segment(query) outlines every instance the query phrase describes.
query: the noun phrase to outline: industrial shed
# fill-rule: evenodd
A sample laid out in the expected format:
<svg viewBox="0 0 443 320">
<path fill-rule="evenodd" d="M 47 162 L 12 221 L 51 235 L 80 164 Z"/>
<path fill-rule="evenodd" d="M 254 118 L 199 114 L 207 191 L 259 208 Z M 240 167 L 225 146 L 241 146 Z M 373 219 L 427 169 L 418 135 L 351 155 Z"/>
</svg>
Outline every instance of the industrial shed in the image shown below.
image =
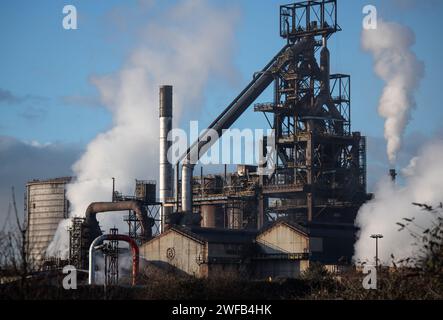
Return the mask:
<svg viewBox="0 0 443 320">
<path fill-rule="evenodd" d="M 161 268 L 198 277 L 239 276 L 258 279 L 279 278 L 297 278 L 309 267 L 310 262 L 318 262 L 324 265 L 331 271 L 335 271 L 353 256 L 352 239 L 356 229 L 336 226 L 316 225 L 303 226 L 288 220 L 280 219 L 259 231 L 218 229 L 210 228 L 174 226 L 162 234 L 142 245 L 140 252 L 146 260 Z M 342 256 L 344 250 L 338 250 L 344 246 L 347 252 L 346 258 Z"/>
<path fill-rule="evenodd" d="M 353 245 L 357 229 L 353 226 L 341 224 L 312 223 L 304 226 L 288 220 L 282 219 L 269 225 L 261 230 L 256 239 L 257 249 L 258 253 L 255 255 L 253 265 L 255 278 L 267 278 L 271 277 L 292 278 L 300 276 L 309 266 L 310 262 L 317 262 L 325 266 L 329 271 L 334 272 L 345 269 L 351 261 L 354 252 Z"/>
<path fill-rule="evenodd" d="M 199 227 L 187 228 L 178 226 L 174 226 L 155 238 L 142 245 L 140 249 L 140 254 L 148 261 L 159 267 L 198 277 L 211 277 L 243 274 L 248 272 L 249 261 L 254 249 L 254 240 L 257 232 L 251 231 L 201 228 Z"/>
<path fill-rule="evenodd" d="M 310 246 L 311 241 L 317 251 L 321 249 L 321 241 L 318 239 L 310 239 L 306 229 L 294 223 L 283 220 L 279 220 L 263 229 L 257 236 L 256 241 L 258 253 L 254 259 L 254 278 L 267 278 L 271 277 L 294 278 L 299 276 L 309 265 L 309 253 L 311 250 Z"/>
</svg>

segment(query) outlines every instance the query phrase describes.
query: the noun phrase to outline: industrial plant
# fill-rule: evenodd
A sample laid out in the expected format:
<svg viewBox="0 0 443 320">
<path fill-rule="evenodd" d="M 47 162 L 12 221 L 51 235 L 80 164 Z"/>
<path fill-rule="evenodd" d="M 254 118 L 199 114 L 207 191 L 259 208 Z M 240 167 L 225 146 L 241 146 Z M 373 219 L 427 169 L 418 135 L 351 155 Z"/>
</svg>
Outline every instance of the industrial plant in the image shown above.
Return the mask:
<svg viewBox="0 0 443 320">
<path fill-rule="evenodd" d="M 366 138 L 351 127 L 351 77 L 346 74 L 331 74 L 329 44 L 340 29 L 337 19 L 337 0 L 295 2 L 280 7 L 280 35 L 286 43 L 266 66 L 252 76 L 252 80 L 208 127 L 220 137 L 250 108 L 264 115 L 274 133 L 261 142 L 265 162 L 255 165 L 237 164 L 237 171 L 231 172 L 227 168 L 220 174 L 204 174 L 203 165 L 197 173 L 195 160 L 199 160 L 217 141 L 208 138 L 207 131 L 195 141 L 177 163 L 169 163 L 167 154 L 172 142 L 167 137 L 172 128 L 174 109 L 173 87 L 165 84 L 159 88 L 159 116 L 160 126 L 158 199 L 156 181 L 135 181 L 134 195 L 124 195 L 112 188 L 112 202 L 92 202 L 86 209 L 83 217 L 73 217 L 69 229 L 69 259 L 64 263 L 89 271 L 89 283 L 94 284 L 95 258 L 99 251 L 105 255 L 105 280 L 111 284 L 118 283 L 119 240 L 130 244 L 133 261 L 132 279 L 135 285 L 141 259 L 160 268 L 201 278 L 210 278 L 225 273 L 237 274 L 249 279 L 297 278 L 315 261 L 334 271 L 351 266 L 357 229 L 354 222 L 359 209 L 370 197 L 366 189 Z M 69 216 L 69 202 L 66 198 L 65 188 L 71 178 L 62 178 L 45 181 L 30 181 L 27 187 L 28 254 L 34 256 L 41 269 L 50 265 L 44 253 L 54 234 L 59 221 Z M 128 223 L 128 230 L 101 230 L 96 214 L 117 211 L 128 212 L 120 218 Z M 264 174 L 271 161 L 264 156 L 271 139 L 275 150 L 272 173 Z M 273 89 L 273 102 L 254 103 L 269 86 Z"/>
</svg>

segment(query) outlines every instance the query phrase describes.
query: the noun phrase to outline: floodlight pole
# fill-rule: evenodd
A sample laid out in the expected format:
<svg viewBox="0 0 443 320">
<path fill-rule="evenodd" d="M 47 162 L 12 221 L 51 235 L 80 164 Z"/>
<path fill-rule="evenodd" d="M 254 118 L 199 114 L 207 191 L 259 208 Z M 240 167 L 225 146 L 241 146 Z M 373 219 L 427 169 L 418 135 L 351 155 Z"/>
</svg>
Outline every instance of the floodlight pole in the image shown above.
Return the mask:
<svg viewBox="0 0 443 320">
<path fill-rule="evenodd" d="M 375 239 L 376 243 L 376 255 L 375 259 L 376 264 L 376 268 L 378 271 L 378 260 L 379 262 L 378 255 L 378 240 L 384 237 L 382 236 L 384 235 L 378 234 L 374 234 L 370 236 L 371 238 Z"/>
</svg>

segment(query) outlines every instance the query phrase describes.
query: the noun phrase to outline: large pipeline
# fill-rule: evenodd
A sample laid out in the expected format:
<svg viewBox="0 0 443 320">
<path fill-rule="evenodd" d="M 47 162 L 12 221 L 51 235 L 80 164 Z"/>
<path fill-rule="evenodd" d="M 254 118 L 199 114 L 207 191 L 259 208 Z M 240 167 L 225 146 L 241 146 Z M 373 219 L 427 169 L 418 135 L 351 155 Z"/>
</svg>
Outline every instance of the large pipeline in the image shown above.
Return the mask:
<svg viewBox="0 0 443 320">
<path fill-rule="evenodd" d="M 98 237 L 91 243 L 89 250 L 89 277 L 88 281 L 90 285 L 95 284 L 95 257 L 94 255 L 95 247 L 103 243 L 103 241 L 109 240 L 124 241 L 130 244 L 131 248 L 132 256 L 132 285 L 134 286 L 136 285 L 137 277 L 139 269 L 139 250 L 138 246 L 134 240 L 128 236 L 119 234 L 115 235 L 110 234 L 106 234 Z"/>
<path fill-rule="evenodd" d="M 141 223 L 141 231 L 144 238 L 148 239 L 152 237 L 152 232 L 151 228 L 152 226 L 147 216 L 143 213 L 143 209 L 141 201 L 130 200 L 132 201 L 108 202 L 95 202 L 90 204 L 87 209 L 85 214 L 86 218 L 85 223 L 90 225 L 92 224 L 97 224 L 96 213 L 130 210 L 134 211 L 138 219 Z"/>
<path fill-rule="evenodd" d="M 194 164 L 199 160 L 222 135 L 225 129 L 228 129 L 247 109 L 255 100 L 274 80 L 274 74 L 278 72 L 312 43 L 312 39 L 304 38 L 294 44 L 285 46 L 262 70 L 234 100 L 211 124 L 200 136 L 187 150 L 179 159 L 183 161 L 182 170 L 182 211 L 187 212 L 192 212 L 192 173 L 194 168 Z M 219 135 L 213 139 L 212 134 L 214 131 Z"/>
</svg>

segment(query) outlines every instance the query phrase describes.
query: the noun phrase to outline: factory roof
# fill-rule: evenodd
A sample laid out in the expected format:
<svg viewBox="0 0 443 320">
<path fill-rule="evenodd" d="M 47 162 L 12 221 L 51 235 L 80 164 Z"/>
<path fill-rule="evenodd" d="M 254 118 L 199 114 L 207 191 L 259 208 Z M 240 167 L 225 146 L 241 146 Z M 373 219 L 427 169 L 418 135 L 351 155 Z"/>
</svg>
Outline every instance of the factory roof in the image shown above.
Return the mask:
<svg viewBox="0 0 443 320">
<path fill-rule="evenodd" d="M 358 230 L 356 226 L 351 223 L 324 222 L 311 222 L 302 224 L 288 220 L 288 219 L 283 218 L 275 221 L 263 227 L 259 232 L 260 234 L 266 232 L 271 229 L 278 225 L 282 224 L 287 226 L 292 229 L 306 235 L 316 236 L 320 233 L 324 233 L 328 231 L 332 232 L 336 232 L 345 231 L 354 232 Z"/>
<path fill-rule="evenodd" d="M 288 219 L 279 219 L 274 222 L 262 228 L 259 232 L 261 234 L 266 232 L 270 230 L 279 225 L 285 225 L 291 229 L 304 235 L 308 235 L 309 234 L 309 230 L 305 227 L 295 222 L 287 220 Z"/>
<path fill-rule="evenodd" d="M 59 178 L 45 179 L 42 180 L 38 179 L 34 179 L 27 182 L 27 185 L 40 184 L 44 184 L 49 183 L 47 184 L 54 183 L 68 183 L 72 181 L 73 179 L 73 177 L 57 177 Z"/>
<path fill-rule="evenodd" d="M 210 228 L 192 227 L 174 226 L 169 230 L 173 230 L 184 235 L 193 239 L 199 242 L 218 243 L 247 243 L 252 241 L 255 237 L 257 233 L 256 231 L 246 230 L 236 230 L 226 229 Z"/>
<path fill-rule="evenodd" d="M 251 242 L 256 236 L 258 232 L 251 230 L 240 230 L 226 229 L 208 228 L 194 227 L 190 230 L 196 234 L 200 237 L 211 243 L 242 243 Z"/>
</svg>

